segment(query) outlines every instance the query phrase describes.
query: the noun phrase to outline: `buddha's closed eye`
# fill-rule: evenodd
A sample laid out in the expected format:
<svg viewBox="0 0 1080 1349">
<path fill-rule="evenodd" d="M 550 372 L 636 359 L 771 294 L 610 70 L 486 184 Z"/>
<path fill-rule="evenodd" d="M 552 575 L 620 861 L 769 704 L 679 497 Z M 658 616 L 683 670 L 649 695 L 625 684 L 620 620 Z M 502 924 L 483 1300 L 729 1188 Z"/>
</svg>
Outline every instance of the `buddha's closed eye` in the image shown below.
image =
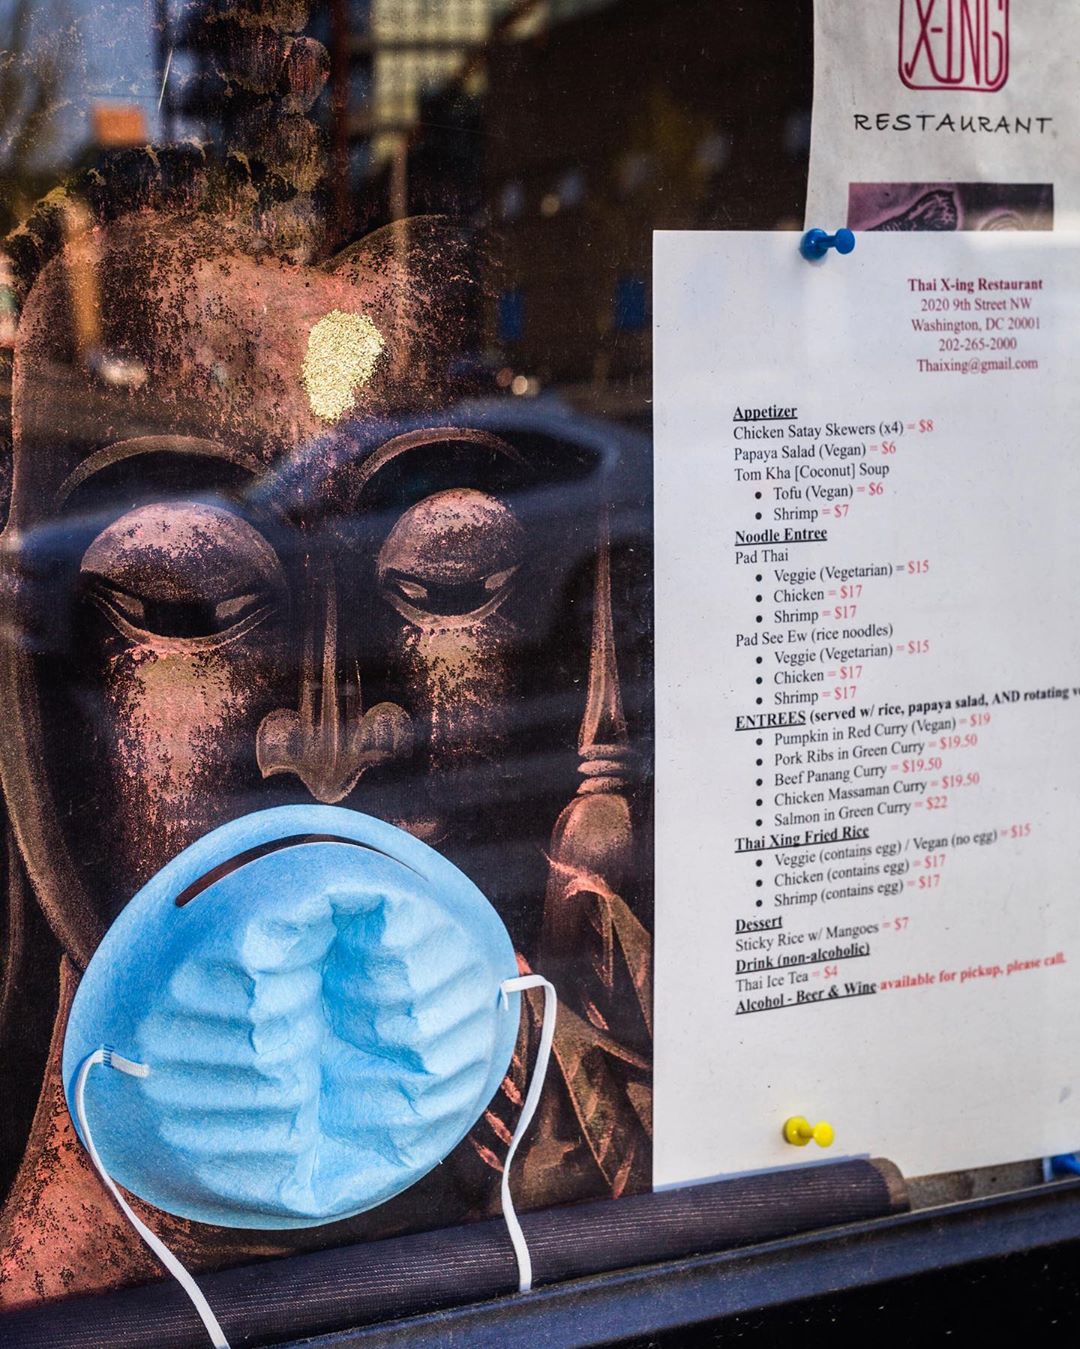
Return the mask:
<svg viewBox="0 0 1080 1349">
<path fill-rule="evenodd" d="M 378 566 L 379 583 L 385 597 L 405 617 L 421 626 L 449 618 L 480 619 L 498 607 L 510 592 L 524 556 L 524 530 L 513 512 L 495 497 L 477 490 L 461 488 L 435 493 L 404 512 L 379 551 Z"/>
<path fill-rule="evenodd" d="M 220 507 L 198 502 L 165 502 L 138 507 L 119 517 L 99 533 L 84 553 L 80 569 L 88 597 L 123 635 L 134 641 L 218 641 L 250 628 L 284 601 L 285 583 L 280 564 L 272 548 L 248 522 Z"/>
</svg>

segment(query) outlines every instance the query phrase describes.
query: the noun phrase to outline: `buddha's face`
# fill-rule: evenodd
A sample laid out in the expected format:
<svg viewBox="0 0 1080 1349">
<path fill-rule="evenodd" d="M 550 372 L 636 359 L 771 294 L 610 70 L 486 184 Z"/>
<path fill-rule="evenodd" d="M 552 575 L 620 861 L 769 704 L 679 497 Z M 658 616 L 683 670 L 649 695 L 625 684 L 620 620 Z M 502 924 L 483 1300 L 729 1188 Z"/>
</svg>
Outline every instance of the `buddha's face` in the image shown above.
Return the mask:
<svg viewBox="0 0 1080 1349">
<path fill-rule="evenodd" d="M 39 277 L 21 319 L 15 390 L 15 484 L 5 541 L 9 578 L 7 693 L 27 720 L 4 773 L 34 877 L 76 933 L 91 919 L 103 927 L 158 868 L 209 828 L 253 809 L 299 799 L 343 804 L 392 821 L 443 849 L 494 890 L 515 888 L 504 845 L 550 788 L 526 776 L 520 709 L 553 693 L 540 650 L 547 634 L 557 538 L 529 512 L 529 465 L 506 439 L 444 415 L 464 338 L 468 299 L 465 273 L 434 225 L 376 236 L 324 270 L 260 260 L 221 231 L 146 215 L 73 243 Z M 535 819 L 541 843 L 559 807 L 556 794 Z M 503 912 L 513 931 L 532 919 Z"/>
</svg>

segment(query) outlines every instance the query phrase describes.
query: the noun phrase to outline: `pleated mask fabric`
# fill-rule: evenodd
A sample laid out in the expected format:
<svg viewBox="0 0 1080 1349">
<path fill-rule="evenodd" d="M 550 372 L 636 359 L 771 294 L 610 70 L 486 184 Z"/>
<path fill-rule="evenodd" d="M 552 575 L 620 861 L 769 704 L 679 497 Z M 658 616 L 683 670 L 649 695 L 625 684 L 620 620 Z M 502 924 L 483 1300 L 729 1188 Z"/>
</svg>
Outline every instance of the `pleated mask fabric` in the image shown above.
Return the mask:
<svg viewBox="0 0 1080 1349">
<path fill-rule="evenodd" d="M 339 806 L 294 806 L 256 812 L 221 826 L 185 850 L 149 881 L 118 916 L 94 955 L 74 999 L 64 1044 L 63 1071 L 68 1103 L 78 1128 L 75 1092 L 80 1065 L 99 1048 L 145 1067 L 145 1076 L 122 1071 L 84 1075 L 86 1118 L 93 1120 L 93 1142 L 108 1173 L 137 1196 L 177 1216 L 230 1227 L 264 1229 L 303 1228 L 345 1218 L 381 1204 L 422 1178 L 463 1139 L 494 1095 L 511 1061 L 519 1026 L 520 992 L 501 989 L 519 973 L 510 937 L 488 900 L 448 858 L 394 826 Z"/>
</svg>

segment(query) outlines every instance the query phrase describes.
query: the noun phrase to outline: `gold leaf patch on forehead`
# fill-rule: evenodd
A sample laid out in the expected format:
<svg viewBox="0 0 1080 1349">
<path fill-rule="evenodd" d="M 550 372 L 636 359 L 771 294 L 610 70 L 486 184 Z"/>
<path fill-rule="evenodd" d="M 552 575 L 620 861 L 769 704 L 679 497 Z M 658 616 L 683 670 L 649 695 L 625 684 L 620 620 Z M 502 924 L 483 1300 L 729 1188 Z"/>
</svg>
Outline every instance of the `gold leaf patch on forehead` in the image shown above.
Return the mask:
<svg viewBox="0 0 1080 1349">
<path fill-rule="evenodd" d="M 301 369 L 301 379 L 314 415 L 325 421 L 336 422 L 354 407 L 356 392 L 370 381 L 385 344 L 385 339 L 375 323 L 366 315 L 333 309 L 314 324 L 309 335 L 306 354 Z"/>
</svg>

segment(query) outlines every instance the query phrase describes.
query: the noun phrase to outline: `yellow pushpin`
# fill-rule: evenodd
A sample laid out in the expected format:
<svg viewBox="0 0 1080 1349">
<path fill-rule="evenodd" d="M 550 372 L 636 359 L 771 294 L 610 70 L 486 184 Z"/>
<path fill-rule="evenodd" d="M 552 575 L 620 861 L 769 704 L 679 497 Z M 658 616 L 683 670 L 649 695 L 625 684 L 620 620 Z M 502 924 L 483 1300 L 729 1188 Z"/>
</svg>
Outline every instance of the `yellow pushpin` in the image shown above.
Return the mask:
<svg viewBox="0 0 1080 1349">
<path fill-rule="evenodd" d="M 783 1126 L 783 1136 L 788 1143 L 802 1148 L 812 1141 L 825 1148 L 832 1144 L 835 1136 L 833 1126 L 825 1120 L 813 1125 L 803 1116 L 794 1116 L 786 1120 Z"/>
</svg>

